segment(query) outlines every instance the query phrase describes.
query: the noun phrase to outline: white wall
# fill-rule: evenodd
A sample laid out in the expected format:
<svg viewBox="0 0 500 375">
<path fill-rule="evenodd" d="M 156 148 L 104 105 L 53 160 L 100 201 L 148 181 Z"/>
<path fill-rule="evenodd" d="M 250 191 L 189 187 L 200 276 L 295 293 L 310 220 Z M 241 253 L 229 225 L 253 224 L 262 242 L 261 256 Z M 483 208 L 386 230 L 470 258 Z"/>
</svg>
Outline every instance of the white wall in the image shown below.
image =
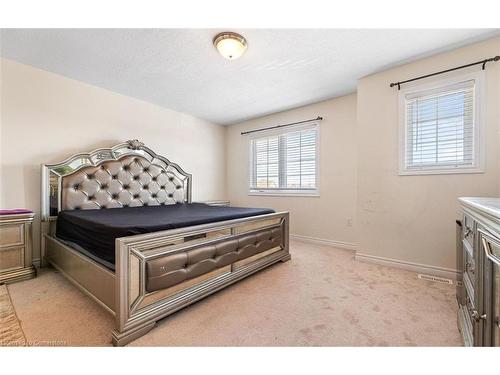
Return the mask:
<svg viewBox="0 0 500 375">
<path fill-rule="evenodd" d="M 176 162 L 193 175 L 193 200 L 225 199 L 225 131 L 223 127 L 186 115 L 25 65 L 2 58 L 1 63 L 1 97 L 0 208 L 26 207 L 39 213 L 40 201 L 40 164 L 59 161 L 75 153 L 102 147 L 108 147 L 126 140 L 138 138 L 155 151 Z M 39 225 L 35 223 L 35 258 L 39 257 Z"/>
<path fill-rule="evenodd" d="M 500 143 L 500 63 L 490 63 L 485 71 L 487 110 L 484 125 L 486 140 L 486 172 L 482 174 L 467 174 L 412 176 L 398 176 L 398 89 L 389 87 L 389 83 L 465 64 L 500 54 L 500 37 L 392 69 L 360 79 L 358 83 L 358 112 L 357 141 L 358 147 L 357 184 L 357 239 L 358 251 L 369 255 L 446 268 L 455 269 L 455 219 L 460 217 L 457 198 L 461 196 L 495 196 L 499 194 L 499 156 L 498 147 Z M 463 74 L 464 70 L 447 75 Z M 431 82 L 431 78 L 417 83 Z M 444 79 L 442 75 L 434 79 Z M 476 67 L 471 70 L 481 69 Z"/>
<path fill-rule="evenodd" d="M 233 205 L 260 207 L 271 207 L 278 211 L 283 210 L 290 211 L 290 230 L 293 234 L 353 244 L 355 240 L 354 226 L 348 226 L 348 220 L 354 218 L 356 194 L 356 149 L 355 136 L 356 114 L 356 95 L 349 95 L 252 120 L 228 127 L 226 133 L 227 167 L 227 194 Z M 248 137 L 241 136 L 240 132 L 263 127 L 317 117 L 318 115 L 324 118 L 320 126 L 320 197 L 288 197 L 248 196 L 249 156 Z"/>
<path fill-rule="evenodd" d="M 357 94 L 339 98 L 252 120 L 228 127 L 226 134 L 227 164 L 227 194 L 232 203 L 238 205 L 267 207 L 291 211 L 291 234 L 356 244 L 357 253 L 453 270 L 455 266 L 455 219 L 460 218 L 460 208 L 456 199 L 461 196 L 500 196 L 500 63 L 489 63 L 485 73 L 487 109 L 485 120 L 486 156 L 486 173 L 473 174 L 398 176 L 399 129 L 398 116 L 398 90 L 389 87 L 389 83 L 464 64 L 500 54 L 500 37 L 488 40 L 359 79 Z M 265 126 L 316 117 L 321 114 L 325 119 L 321 125 L 321 198 L 248 196 L 248 140 L 239 132 Z M 348 218 L 354 218 L 355 228 L 347 226 Z M 460 71 L 449 75 L 464 73 Z"/>
<path fill-rule="evenodd" d="M 389 82 L 405 79 L 500 54 L 500 37 L 489 40 L 362 78 L 358 83 L 358 93 L 251 120 L 225 128 L 192 117 L 43 71 L 2 59 L 1 98 L 0 207 L 27 207 L 39 212 L 39 165 L 44 162 L 54 162 L 73 153 L 114 144 L 130 138 L 139 138 L 155 150 L 181 165 L 194 175 L 194 200 L 230 198 L 233 205 L 267 207 L 291 211 L 291 233 L 298 235 L 357 245 L 358 253 L 451 269 L 455 269 L 455 249 L 454 220 L 459 217 L 458 196 L 499 196 L 500 189 L 500 63 L 489 64 L 486 70 L 487 111 L 485 124 L 486 136 L 486 172 L 482 174 L 435 175 L 429 176 L 398 176 L 398 91 L 388 86 Z M 319 116 L 325 117 L 321 124 L 320 197 L 269 197 L 248 195 L 248 139 L 240 135 L 242 131 Z M 356 227 L 347 225 L 352 218 Z"/>
</svg>

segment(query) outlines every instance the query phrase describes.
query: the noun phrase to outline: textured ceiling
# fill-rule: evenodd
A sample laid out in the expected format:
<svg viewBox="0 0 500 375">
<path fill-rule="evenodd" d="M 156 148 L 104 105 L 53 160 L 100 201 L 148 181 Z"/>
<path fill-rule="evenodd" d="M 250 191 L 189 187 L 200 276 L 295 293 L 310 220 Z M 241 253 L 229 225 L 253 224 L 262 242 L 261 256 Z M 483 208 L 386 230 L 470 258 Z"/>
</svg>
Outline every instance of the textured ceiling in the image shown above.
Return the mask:
<svg viewBox="0 0 500 375">
<path fill-rule="evenodd" d="M 499 30 L 487 29 L 405 29 L 401 30 L 365 29 L 264 29 L 230 30 L 242 33 L 248 39 L 248 50 L 239 60 L 229 61 L 221 57 L 212 45 L 212 37 L 222 30 L 214 29 L 3 29 L 1 36 L 1 53 L 3 57 L 82 81 L 126 95 L 134 97 L 221 124 L 229 124 L 354 92 L 358 78 L 395 65 L 496 35 Z"/>
</svg>

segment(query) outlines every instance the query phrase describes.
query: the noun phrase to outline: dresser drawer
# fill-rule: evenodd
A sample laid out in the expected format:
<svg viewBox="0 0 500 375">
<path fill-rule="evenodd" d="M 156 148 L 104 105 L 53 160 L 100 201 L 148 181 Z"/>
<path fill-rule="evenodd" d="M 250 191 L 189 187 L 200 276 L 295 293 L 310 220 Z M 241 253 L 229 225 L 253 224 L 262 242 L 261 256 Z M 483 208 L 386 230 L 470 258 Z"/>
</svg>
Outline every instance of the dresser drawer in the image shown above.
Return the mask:
<svg viewBox="0 0 500 375">
<path fill-rule="evenodd" d="M 11 247 L 6 247 L 0 248 L 0 270 L 2 271 L 19 268 L 24 268 L 24 246 L 13 246 Z"/>
<path fill-rule="evenodd" d="M 20 245 L 24 245 L 24 224 L 11 224 L 7 225 L 0 225 L 0 248 L 13 246 Z"/>
<path fill-rule="evenodd" d="M 474 246 L 474 221 L 471 217 L 466 214 L 465 216 L 464 214 L 463 236 L 464 241 L 468 242 L 472 249 Z"/>
<path fill-rule="evenodd" d="M 466 317 L 466 323 L 467 327 L 474 336 L 475 327 L 473 315 L 473 311 L 475 310 L 474 301 L 468 296 L 466 296 L 466 303 L 465 307 Z"/>
<path fill-rule="evenodd" d="M 473 282 L 470 278 L 469 274 L 465 272 L 463 274 L 463 283 L 465 291 L 466 300 L 470 300 L 473 304 L 475 299 L 474 286 Z"/>
<path fill-rule="evenodd" d="M 475 284 L 476 277 L 475 274 L 476 270 L 475 272 L 476 267 L 473 255 L 468 251 L 464 251 L 464 273 L 466 273 L 473 287 Z"/>
</svg>

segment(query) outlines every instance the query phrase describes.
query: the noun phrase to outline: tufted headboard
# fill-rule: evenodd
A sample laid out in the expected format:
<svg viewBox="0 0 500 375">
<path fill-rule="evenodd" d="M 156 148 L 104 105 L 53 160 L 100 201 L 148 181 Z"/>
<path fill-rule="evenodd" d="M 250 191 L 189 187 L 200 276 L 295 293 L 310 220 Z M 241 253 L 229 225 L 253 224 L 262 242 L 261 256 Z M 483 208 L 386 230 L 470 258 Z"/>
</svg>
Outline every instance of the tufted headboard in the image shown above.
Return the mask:
<svg viewBox="0 0 500 375">
<path fill-rule="evenodd" d="M 156 154 L 142 143 L 136 140 L 131 140 L 113 147 L 95 150 L 89 153 L 77 154 L 59 163 L 47 165 L 42 165 L 42 220 L 48 220 L 56 216 L 59 211 L 63 210 L 115 208 L 148 205 L 159 205 L 191 202 L 191 175 L 183 171 L 181 167 L 165 158 Z"/>
</svg>

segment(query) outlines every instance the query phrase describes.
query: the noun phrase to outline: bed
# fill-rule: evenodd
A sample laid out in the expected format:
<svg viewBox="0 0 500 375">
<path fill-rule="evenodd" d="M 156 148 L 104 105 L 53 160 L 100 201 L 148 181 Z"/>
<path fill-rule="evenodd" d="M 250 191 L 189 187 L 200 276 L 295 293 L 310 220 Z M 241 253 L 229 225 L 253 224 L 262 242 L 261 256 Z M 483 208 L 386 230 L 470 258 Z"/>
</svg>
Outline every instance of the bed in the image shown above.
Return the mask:
<svg viewBox="0 0 500 375">
<path fill-rule="evenodd" d="M 192 176 L 176 164 L 157 154 L 136 139 L 113 146 L 75 155 L 59 163 L 42 165 L 42 212 L 41 235 L 42 265 L 50 264 L 115 317 L 116 323 L 111 335 L 113 344 L 119 346 L 124 345 L 146 333 L 155 326 L 157 321 L 225 287 L 275 263 L 289 260 L 289 213 L 260 208 L 230 207 L 191 202 Z"/>
</svg>

